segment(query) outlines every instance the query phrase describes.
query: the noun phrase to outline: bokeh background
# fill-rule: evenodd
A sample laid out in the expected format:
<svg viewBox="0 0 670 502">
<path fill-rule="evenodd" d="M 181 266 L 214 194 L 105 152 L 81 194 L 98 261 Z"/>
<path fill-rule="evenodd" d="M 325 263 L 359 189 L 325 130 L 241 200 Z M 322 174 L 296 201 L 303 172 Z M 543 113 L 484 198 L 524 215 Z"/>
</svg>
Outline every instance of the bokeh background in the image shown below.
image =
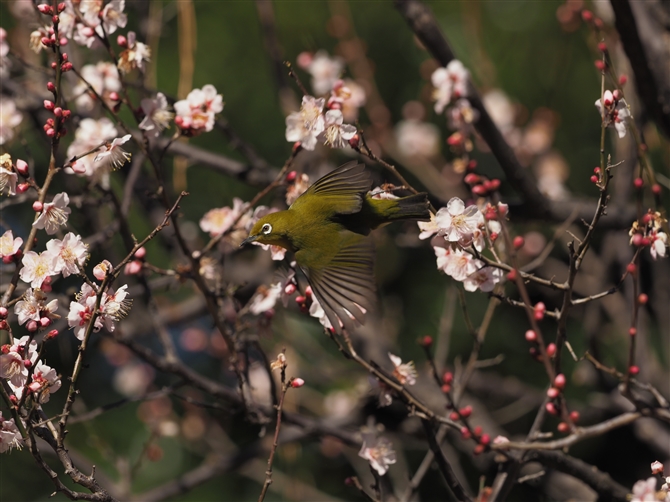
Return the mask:
<svg viewBox="0 0 670 502">
<path fill-rule="evenodd" d="M 428 1 L 458 58 L 468 67 L 491 112 L 522 161 L 552 198 L 597 197 L 589 176 L 599 157 L 600 119 L 593 104 L 600 94 L 600 74 L 595 68 L 597 38 L 579 17 L 580 2 Z M 196 405 L 208 399 L 188 387 L 132 402 L 178 381 L 151 368 L 107 336 L 94 336 L 75 412 L 80 414 L 127 398 L 131 401 L 69 428 L 70 453 L 85 466 L 95 463 L 99 479 L 130 483 L 130 493 L 140 494 L 194 469 L 211 455 L 242 452 L 236 467 L 173 500 L 256 500 L 264 477 L 266 452 L 245 454 L 267 430 L 245 421 L 236 411 Z M 417 189 L 429 191 L 435 206 L 444 205 L 450 196 L 467 196 L 451 161 L 446 120 L 432 111 L 430 75 L 437 65 L 421 46 L 390 1 L 272 1 L 280 57 L 294 63 L 301 52 L 322 50 L 368 66 L 348 65 L 345 75 L 359 81 L 369 96 L 358 120 L 376 149 L 397 165 Z M 299 90 L 285 73 L 278 73 L 265 46 L 268 35 L 259 21 L 263 2 L 159 1 L 126 2 L 130 28 L 151 45 L 153 56 L 144 84 L 176 97 L 209 83 L 225 96 L 222 119 L 271 166 L 281 167 L 293 147 L 284 138 L 286 113 L 297 109 Z M 438 366 L 457 370 L 472 350 L 455 284 L 436 269 L 433 251 L 412 223 L 388 227 L 377 233 L 377 273 L 381 314 L 361 335 L 367 355 L 381 362 L 390 351 L 416 363 L 427 398 L 437 411 L 443 409 L 417 338 L 435 336 Z M 374 388 L 363 369 L 344 359 L 316 322 L 292 304 L 256 329 L 259 344 L 270 358 L 286 347 L 290 374 L 304 378 L 308 385 L 287 395 L 287 410 L 334 418 L 352 431 L 363 425 L 379 429 L 392 439 L 400 460 L 390 472 L 414 472 L 425 453 L 420 430 L 400 404 L 378 410 Z M 544 395 L 544 368 L 531 360 L 523 336 L 528 324 L 520 309 L 498 307 L 479 358 L 496 362 L 476 372 L 464 399 L 482 410 L 481 425 L 495 427 L 511 438 L 528 430 Z M 307 438 L 280 445 L 275 463 L 275 482 L 267 500 L 319 500 L 324 494 L 342 500 L 362 500 L 361 495 L 343 482 L 349 475 L 370 476 L 358 452 L 334 439 Z M 223 343 L 196 300 L 193 286 L 166 282 L 155 295 L 181 359 L 193 369 L 212 378 L 234 384 L 222 361 Z M 571 453 L 605 471 L 626 487 L 647 476 L 651 460 L 667 461 L 670 448 L 669 429 L 642 422 L 575 445 Z M 248 201 L 263 186 L 169 155 L 165 175 L 175 189 L 191 192 L 181 204 L 183 226 L 195 247 L 208 241 L 196 224 L 208 209 L 232 205 L 234 196 Z M 606 365 L 625 366 L 628 294 L 625 290 L 603 308 L 577 309 L 568 325 L 569 339 L 577 355 L 593 349 Z M 589 424 L 614 415 L 609 393 L 616 393 L 616 382 L 596 372 L 590 364 L 566 358 L 567 398 Z M 46 500 L 54 488 L 26 450 L 0 456 L 0 500 Z M 645 338 L 639 364 L 668 395 L 668 313 L 664 298 L 652 299 L 643 319 Z M 261 250 L 226 253 L 225 277 L 242 286 L 234 298 L 246 302 L 259 284 L 271 282 L 276 265 Z M 620 277 L 628 255 L 626 229 L 602 231 L 595 239 L 593 268 L 583 280 L 601 280 L 606 289 Z M 553 237 L 557 226 L 512 213 L 512 227 L 530 243 L 524 261 L 531 261 Z M 474 488 L 482 471 L 490 484 L 497 465 L 470 458 L 471 448 L 455 436 L 447 452 Z M 419 118 L 433 127 L 419 138 L 436 151 L 426 158 L 402 151 L 397 124 Z M 148 167 L 131 210 L 131 230 L 140 237 L 152 229 L 161 210 L 143 203 L 140 192 L 153 187 Z M 298 169 L 314 176 L 355 157 L 351 153 L 323 149 L 299 158 Z M 65 376 L 76 358 L 76 339 L 66 330 L 47 349 L 46 360 Z M 24 46 L 31 28 L 15 18 L 13 1 L 0 4 L 0 25 L 8 30 L 12 47 L 39 62 Z M 217 129 L 188 143 L 246 163 L 247 159 L 225 133 Z M 669 147 L 653 126 L 641 122 L 654 167 L 668 177 Z M 147 346 L 160 350 L 141 303 L 137 299 L 126 330 Z M 513 204 L 518 199 L 481 141 L 472 153 L 482 173 L 503 178 L 502 197 Z M 605 32 L 620 73 L 628 71 L 606 1 L 590 5 L 606 22 Z M 148 244 L 148 261 L 159 267 L 175 267 L 184 259 L 161 237 Z M 258 350 L 250 350 L 250 372 L 259 402 L 269 402 L 269 381 Z M 563 273 L 568 235 L 559 235 L 554 250 L 537 272 L 545 277 Z M 420 500 L 445 500 L 447 492 L 438 471 L 432 468 L 419 490 Z M 44 172 L 48 153 L 38 132 L 24 123 L 23 133 L 39 171 Z M 541 492 L 541 481 L 514 488 L 510 500 L 562 500 L 561 495 Z M 668 273 L 668 265 L 643 261 L 643 283 L 653 291 Z M 486 294 L 465 293 L 468 314 L 478 326 L 490 301 Z M 615 199 L 629 201 L 632 162 L 616 169 Z M 607 148 L 615 161 L 631 158 L 631 142 L 608 135 Z M 532 300 L 545 302 L 549 310 L 560 307 L 560 296 L 531 287 Z M 18 226 L 32 219 L 32 211 L 3 213 L 1 218 Z M 104 58 L 103 52 L 72 51 L 79 65 Z M 65 392 L 60 390 L 45 407 L 50 415 L 61 410 Z M 43 92 L 27 73 L 10 77 L 39 94 Z M 112 176 L 112 189 L 121 194 L 127 167 Z M 123 245 L 118 236 L 105 252 L 121 258 Z M 607 253 L 621 255 L 607 270 L 597 269 Z M 283 206 L 282 191 L 264 198 L 265 205 Z M 378 166 L 370 165 L 378 181 L 395 181 Z M 56 183 L 69 190 L 77 181 L 67 178 Z M 554 336 L 554 321 L 544 320 L 543 329 Z M 628 96 L 635 116 L 637 103 L 632 92 Z M 296 70 L 309 88 L 309 74 Z M 96 248 L 91 264 L 104 255 Z"/>
</svg>

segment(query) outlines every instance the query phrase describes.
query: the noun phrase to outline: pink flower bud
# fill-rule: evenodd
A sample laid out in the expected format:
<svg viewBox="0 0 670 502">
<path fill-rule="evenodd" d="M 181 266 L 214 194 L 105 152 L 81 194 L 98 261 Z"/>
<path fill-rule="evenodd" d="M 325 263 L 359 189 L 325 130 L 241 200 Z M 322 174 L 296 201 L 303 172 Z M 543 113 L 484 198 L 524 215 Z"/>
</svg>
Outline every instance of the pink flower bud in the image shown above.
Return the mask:
<svg viewBox="0 0 670 502">
<path fill-rule="evenodd" d="M 119 45 L 121 47 L 127 47 L 128 44 L 127 39 L 124 35 L 118 35 L 117 38 L 117 45 Z"/>
<path fill-rule="evenodd" d="M 66 3 L 64 2 L 62 2 L 58 4 L 58 11 L 59 13 L 64 11 L 66 8 Z"/>
<path fill-rule="evenodd" d="M 441 387 L 441 391 L 446 394 L 448 394 L 450 391 L 451 393 L 451 385 L 447 384 L 443 384 Z"/>
<path fill-rule="evenodd" d="M 303 69 L 305 69 L 312 63 L 313 59 L 313 54 L 309 52 L 305 51 L 299 54 L 296 61 L 299 67 Z"/>
<path fill-rule="evenodd" d="M 120 99 L 120 97 L 118 93 L 114 91 L 112 91 L 109 95 L 110 100 L 115 101 L 119 101 Z"/>
<path fill-rule="evenodd" d="M 63 61 L 68 61 L 68 54 L 63 52 L 61 56 Z"/>
<path fill-rule="evenodd" d="M 62 113 L 63 111 L 61 107 L 55 107 L 53 111 L 55 116 L 60 117 L 62 116 Z"/>
<path fill-rule="evenodd" d="M 463 439 L 469 439 L 473 436 L 472 435 L 470 431 L 467 427 L 463 426 L 461 429 L 461 435 Z"/>
<path fill-rule="evenodd" d="M 17 185 L 17 192 L 19 193 L 23 193 L 27 191 L 30 187 L 30 184 L 28 183 L 22 183 Z"/>
<path fill-rule="evenodd" d="M 47 90 L 51 91 L 49 92 L 54 92 L 56 91 L 56 87 L 53 82 L 47 82 L 46 87 L 47 85 Z"/>
<path fill-rule="evenodd" d="M 568 433 L 570 429 L 570 427 L 568 423 L 564 422 L 560 422 L 557 427 L 557 430 L 562 433 Z"/>
<path fill-rule="evenodd" d="M 643 179 L 638 177 L 639 178 L 635 178 L 633 183 L 635 188 L 638 189 L 642 188 L 644 186 L 644 182 Z"/>
<path fill-rule="evenodd" d="M 449 416 L 449 418 L 453 421 L 458 421 L 460 418 L 460 416 L 458 412 L 454 411 L 452 411 Z"/>
<path fill-rule="evenodd" d="M 599 177 L 595 175 L 593 175 L 590 177 L 590 181 L 595 184 L 599 182 Z"/>
<path fill-rule="evenodd" d="M 45 109 L 50 111 L 54 110 L 55 106 L 55 105 L 52 101 L 48 100 L 44 100 L 43 105 Z"/>
<path fill-rule="evenodd" d="M 481 436 L 482 432 L 482 427 L 480 426 L 476 426 L 473 431 L 473 432 L 476 438 L 477 437 Z"/>
<path fill-rule="evenodd" d="M 71 115 L 71 110 L 68 110 L 66 109 L 62 111 L 62 116 L 64 120 L 67 120 Z"/>
<path fill-rule="evenodd" d="M 637 335 L 637 331 L 636 327 L 630 327 L 628 332 L 630 336 L 635 336 Z"/>
<path fill-rule="evenodd" d="M 651 188 L 653 193 L 656 195 L 660 195 L 662 190 L 661 186 L 657 183 L 654 183 Z"/>
<path fill-rule="evenodd" d="M 304 304 L 306 301 L 307 300 L 305 296 L 300 296 L 302 295 L 295 297 L 295 302 L 298 304 Z"/>
<path fill-rule="evenodd" d="M 31 332 L 33 332 L 37 330 L 38 326 L 36 321 L 34 320 L 30 320 L 26 325 L 27 330 Z"/>
<path fill-rule="evenodd" d="M 472 407 L 469 405 L 459 410 L 460 415 L 464 418 L 468 418 L 471 415 L 472 411 Z"/>
<path fill-rule="evenodd" d="M 514 269 L 509 272 L 508 272 L 506 276 L 507 280 L 511 281 L 515 281 L 518 275 L 516 270 Z"/>
<path fill-rule="evenodd" d="M 525 242 L 524 238 L 521 236 L 516 236 L 513 240 L 513 246 L 515 249 L 519 249 L 524 246 Z"/>
<path fill-rule="evenodd" d="M 305 381 L 303 379 L 299 378 L 294 378 L 293 380 L 292 378 L 290 385 L 294 388 L 298 388 L 302 387 L 305 383 Z"/>
<path fill-rule="evenodd" d="M 57 15 L 53 15 L 52 18 L 52 22 L 55 24 L 59 22 L 59 16 Z"/>
<path fill-rule="evenodd" d="M 286 182 L 289 183 L 293 183 L 295 180 L 297 176 L 297 172 L 295 171 L 290 171 L 286 176 Z"/>
<path fill-rule="evenodd" d="M 619 101 L 622 97 L 621 91 L 617 89 L 615 89 L 612 94 L 613 96 L 614 101 Z"/>
<path fill-rule="evenodd" d="M 550 387 L 547 391 L 547 395 L 550 399 L 554 399 L 558 397 L 560 394 L 560 390 L 554 387 Z"/>
<path fill-rule="evenodd" d="M 45 337 L 46 340 L 55 338 L 58 334 L 58 330 L 54 329 L 52 330 L 50 330 Z"/>
<path fill-rule="evenodd" d="M 546 351 L 548 356 L 550 357 L 554 357 L 556 353 L 557 349 L 556 345 L 553 343 L 551 343 L 547 346 Z"/>
<path fill-rule="evenodd" d="M 472 193 L 479 196 L 482 196 L 487 194 L 487 190 L 485 186 L 480 184 L 476 185 L 471 188 Z"/>
<path fill-rule="evenodd" d="M 48 327 L 51 324 L 51 320 L 47 317 L 42 317 L 40 320 L 40 326 L 44 328 Z"/>
<path fill-rule="evenodd" d="M 42 37 L 41 40 L 41 42 L 44 46 L 49 47 L 52 45 L 52 42 L 50 38 L 46 37 Z"/>
<path fill-rule="evenodd" d="M 51 128 L 48 128 L 46 131 L 46 135 L 49 137 L 53 137 L 57 134 L 56 133 L 55 129 Z"/>
<path fill-rule="evenodd" d="M 57 67 L 57 63 L 54 61 L 55 62 L 51 62 L 50 67 L 55 70 Z"/>
<path fill-rule="evenodd" d="M 630 375 L 634 376 L 638 374 L 639 372 L 639 367 L 635 365 L 634 365 L 630 367 L 629 370 Z"/>
<path fill-rule="evenodd" d="M 648 295 L 643 293 L 638 296 L 638 303 L 643 305 L 647 303 L 648 301 Z"/>
<path fill-rule="evenodd" d="M 594 17 L 592 12 L 586 9 L 584 9 L 581 14 L 582 18 L 585 22 L 590 22 L 593 20 L 593 16 Z"/>
<path fill-rule="evenodd" d="M 288 284 L 287 284 L 284 290 L 285 294 L 290 296 L 290 295 L 294 294 L 297 289 L 295 285 L 296 284 L 290 283 Z"/>
<path fill-rule="evenodd" d="M 537 341 L 537 335 L 535 331 L 533 330 L 527 330 L 525 334 L 525 339 L 529 342 L 533 342 Z"/>
<path fill-rule="evenodd" d="M 627 75 L 623 74 L 619 77 L 619 85 L 624 86 L 627 82 L 628 78 Z"/>
<path fill-rule="evenodd" d="M 311 297 L 313 294 L 311 286 L 307 286 L 305 289 L 305 294 L 307 297 Z"/>
<path fill-rule="evenodd" d="M 5 307 L 0 307 L 0 319 L 3 319 L 7 318 L 8 314 L 8 309 Z"/>
<path fill-rule="evenodd" d="M 135 275 L 139 273 L 142 269 L 142 262 L 138 260 L 133 260 L 125 265 L 124 270 L 124 274 L 129 275 Z"/>
<path fill-rule="evenodd" d="M 600 71 L 604 71 L 605 70 L 607 65 L 606 64 L 604 61 L 600 60 L 596 60 L 594 63 L 595 67 Z"/>
<path fill-rule="evenodd" d="M 27 368 L 33 367 L 32 366 L 32 361 L 28 359 L 25 359 L 23 362 L 24 366 Z"/>
<path fill-rule="evenodd" d="M 25 161 L 21 159 L 17 159 L 15 167 L 16 167 L 17 172 L 23 176 L 27 176 L 29 171 L 28 166 L 28 165 Z"/>
<path fill-rule="evenodd" d="M 490 444 L 490 435 L 486 433 L 483 433 L 479 441 L 481 443 L 479 444 L 486 446 Z"/>
<path fill-rule="evenodd" d="M 470 160 L 467 165 L 467 170 L 472 171 L 473 171 L 476 169 L 477 165 L 477 161 L 473 159 L 474 160 Z"/>
<path fill-rule="evenodd" d="M 91 37 L 94 36 L 95 32 L 93 28 L 89 27 L 84 27 L 81 31 L 82 34 L 87 37 Z"/>
<path fill-rule="evenodd" d="M 605 42 L 602 42 L 598 43 L 598 49 L 602 52 L 606 52 L 607 50 L 607 46 Z"/>
<path fill-rule="evenodd" d="M 562 389 L 565 387 L 566 383 L 566 378 L 564 374 L 559 374 L 555 377 L 554 382 L 554 386 L 558 389 Z"/>
<path fill-rule="evenodd" d="M 557 413 L 558 413 L 555 405 L 551 402 L 550 402 L 545 405 L 545 410 L 552 415 L 557 415 Z"/>
<path fill-rule="evenodd" d="M 578 411 L 571 411 L 569 415 L 570 418 L 573 423 L 577 423 L 580 417 L 580 415 Z"/>
<path fill-rule="evenodd" d="M 662 463 L 658 461 L 654 461 L 651 465 L 651 471 L 652 475 L 663 474 L 664 470 L 664 467 Z"/>
<path fill-rule="evenodd" d="M 140 247 L 135 253 L 135 258 L 139 259 L 143 259 L 146 255 L 146 248 L 144 247 Z"/>
<path fill-rule="evenodd" d="M 494 191 L 498 190 L 502 182 L 498 179 L 493 179 L 489 181 L 488 181 L 486 185 L 487 189 L 490 191 Z"/>
<path fill-rule="evenodd" d="M 473 185 L 479 182 L 480 180 L 480 176 L 474 173 L 468 173 L 464 178 L 464 182 L 468 184 Z"/>
<path fill-rule="evenodd" d="M 66 62 L 61 65 L 61 69 L 64 73 L 65 72 L 72 70 L 73 66 L 72 63 L 68 62 Z"/>
<path fill-rule="evenodd" d="M 68 39 L 65 37 L 61 37 L 59 41 L 59 45 L 62 46 L 66 46 L 68 43 Z"/>
<path fill-rule="evenodd" d="M 442 378 L 442 381 L 447 384 L 451 384 L 453 381 L 453 373 L 449 371 L 448 371 L 446 372 L 445 372 Z"/>
<path fill-rule="evenodd" d="M 37 6 L 37 7 L 40 13 L 44 14 L 45 15 L 51 15 L 53 14 L 53 10 L 51 6 L 47 4 L 41 4 Z"/>
<path fill-rule="evenodd" d="M 633 235 L 632 240 L 632 244 L 637 247 L 642 247 L 644 238 L 641 234 L 637 233 Z"/>
<path fill-rule="evenodd" d="M 36 212 L 41 212 L 43 209 L 43 203 L 39 201 L 35 201 L 32 206 L 33 210 Z"/>
</svg>

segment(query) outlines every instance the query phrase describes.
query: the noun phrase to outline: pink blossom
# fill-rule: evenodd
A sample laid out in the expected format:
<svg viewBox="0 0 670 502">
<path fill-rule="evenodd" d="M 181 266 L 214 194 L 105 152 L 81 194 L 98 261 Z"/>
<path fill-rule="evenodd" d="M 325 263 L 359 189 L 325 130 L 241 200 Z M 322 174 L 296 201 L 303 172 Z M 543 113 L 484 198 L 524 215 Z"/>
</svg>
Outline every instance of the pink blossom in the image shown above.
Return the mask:
<svg viewBox="0 0 670 502">
<path fill-rule="evenodd" d="M 250 301 L 249 306 L 249 310 L 253 315 L 258 315 L 271 309 L 275 306 L 276 302 L 280 297 L 283 291 L 281 282 L 272 285 L 268 288 L 264 286 L 259 287 L 254 297 Z"/>
<path fill-rule="evenodd" d="M 658 500 L 656 497 L 656 491 L 657 479 L 654 477 L 647 478 L 649 479 L 637 481 L 633 487 L 632 492 L 633 498 L 632 496 L 631 502 L 652 502 Z"/>
<path fill-rule="evenodd" d="M 651 242 L 650 249 L 651 256 L 655 261 L 659 256 L 662 258 L 666 256 L 667 242 L 668 241 L 666 233 L 653 230 L 652 231 L 649 236 Z"/>
<path fill-rule="evenodd" d="M 479 289 L 483 292 L 491 292 L 497 283 L 501 282 L 503 278 L 503 274 L 502 270 L 489 266 L 485 266 L 484 263 L 479 260 L 471 260 L 474 262 L 480 267 L 477 271 L 469 275 L 463 282 L 464 290 L 473 292 Z"/>
<path fill-rule="evenodd" d="M 435 88 L 433 97 L 436 101 L 435 106 L 435 112 L 439 114 L 443 112 L 444 108 L 451 102 L 452 98 L 467 97 L 468 93 L 469 72 L 459 60 L 451 60 L 445 68 L 439 68 L 433 72 L 431 79 L 432 83 Z"/>
<path fill-rule="evenodd" d="M 127 41 L 127 49 L 120 54 L 118 62 L 118 67 L 121 72 L 126 74 L 137 68 L 141 71 L 145 71 L 145 62 L 149 62 L 151 57 L 151 51 L 150 47 L 143 43 L 137 41 L 135 32 L 128 32 Z"/>
<path fill-rule="evenodd" d="M 362 447 L 358 455 L 369 462 L 372 468 L 382 477 L 388 470 L 389 466 L 396 463 L 396 453 L 392 448 L 392 444 L 387 438 L 376 438 L 369 436 L 364 439 Z"/>
<path fill-rule="evenodd" d="M 118 136 L 118 132 L 111 120 L 105 117 L 98 120 L 87 118 L 81 120 L 75 134 L 75 138 L 68 148 L 66 157 L 71 158 L 82 155 L 87 152 L 94 150 L 104 143 Z M 89 154 L 77 160 L 72 166 L 65 169 L 66 172 L 88 177 L 95 181 L 101 181 L 104 186 L 108 186 L 109 169 L 105 169 L 106 164 L 94 162 L 94 157 Z"/>
<path fill-rule="evenodd" d="M 51 393 L 53 393 L 59 390 L 61 386 L 61 381 L 57 374 L 56 370 L 48 366 L 41 361 L 38 361 L 36 365 L 32 376 L 32 380 L 28 387 L 31 392 L 36 395 L 39 403 L 45 403 L 49 401 Z"/>
<path fill-rule="evenodd" d="M 223 106 L 222 96 L 218 94 L 214 86 L 209 84 L 200 89 L 195 89 L 190 92 L 185 100 L 178 101 L 173 105 L 176 113 L 175 123 L 183 130 L 189 134 L 194 135 L 203 132 L 208 132 L 213 129 L 215 120 L 215 115 L 223 110 Z"/>
<path fill-rule="evenodd" d="M 313 90 L 316 95 L 322 95 L 328 93 L 339 78 L 344 68 L 344 63 L 340 58 L 334 57 L 330 57 L 326 51 L 321 50 L 314 54 L 309 63 L 307 64 L 305 69 L 309 72 L 312 77 L 311 84 Z"/>
<path fill-rule="evenodd" d="M 2 416 L 2 412 L 0 412 L 0 453 L 3 453 L 14 448 L 21 448 L 23 440 L 20 432 L 13 419 L 4 419 Z"/>
<path fill-rule="evenodd" d="M 25 363 L 34 364 L 38 358 L 37 347 L 37 342 L 33 340 L 28 336 L 24 336 L 12 344 L 7 353 L 0 355 L 0 377 L 7 380 L 8 385 L 14 390 L 21 388 L 26 384 L 29 374 L 29 370 Z"/>
<path fill-rule="evenodd" d="M 78 108 L 84 111 L 92 111 L 97 101 L 97 97 L 90 91 L 89 86 L 104 100 L 108 106 L 113 107 L 114 103 L 110 98 L 110 93 L 121 91 L 121 84 L 116 67 L 113 63 L 101 61 L 94 65 L 89 64 L 82 67 L 80 72 L 82 77 L 74 88 L 75 101 Z"/>
<path fill-rule="evenodd" d="M 208 232 L 212 238 L 228 231 L 239 217 L 244 207 L 244 202 L 238 198 L 233 198 L 233 208 L 228 207 L 216 208 L 209 211 L 200 219 L 200 227 L 204 232 Z"/>
<path fill-rule="evenodd" d="M 626 136 L 627 129 L 627 123 L 631 118 L 631 114 L 626 101 L 622 98 L 617 100 L 612 92 L 608 90 L 604 92 L 602 100 L 598 99 L 595 104 L 606 127 L 614 127 L 620 139 Z"/>
<path fill-rule="evenodd" d="M 101 281 L 104 280 L 108 273 L 111 273 L 114 267 L 112 265 L 108 260 L 104 260 L 96 265 L 93 270 L 93 274 L 95 278 Z"/>
<path fill-rule="evenodd" d="M 56 269 L 56 257 L 50 251 L 44 251 L 39 254 L 33 251 L 29 251 L 23 256 L 22 261 L 23 266 L 20 271 L 20 277 L 22 281 L 30 284 L 32 288 L 36 288 L 40 287 L 46 278 L 57 274 Z"/>
<path fill-rule="evenodd" d="M 316 146 L 318 137 L 325 129 L 325 119 L 323 115 L 323 109 L 325 102 L 324 98 L 317 99 L 311 96 L 303 96 L 301 109 L 297 112 L 292 113 L 286 117 L 286 140 L 290 142 L 300 142 L 302 147 L 307 150 L 313 150 Z"/>
<path fill-rule="evenodd" d="M 309 176 L 304 173 L 296 176 L 295 180 L 291 183 L 289 185 L 287 189 L 285 198 L 287 206 L 291 206 L 299 196 L 307 190 L 311 184 L 309 181 Z"/>
<path fill-rule="evenodd" d="M 0 258 L 8 258 L 14 256 L 18 252 L 20 248 L 23 243 L 23 239 L 19 237 L 14 238 L 12 230 L 7 230 L 0 238 Z"/>
<path fill-rule="evenodd" d="M 69 195 L 65 192 L 61 192 L 55 196 L 52 202 L 44 204 L 41 213 L 38 218 L 34 221 L 32 226 L 38 229 L 44 229 L 48 235 L 52 235 L 57 232 L 60 228 L 66 224 L 71 210 L 68 206 L 69 204 Z"/>
</svg>

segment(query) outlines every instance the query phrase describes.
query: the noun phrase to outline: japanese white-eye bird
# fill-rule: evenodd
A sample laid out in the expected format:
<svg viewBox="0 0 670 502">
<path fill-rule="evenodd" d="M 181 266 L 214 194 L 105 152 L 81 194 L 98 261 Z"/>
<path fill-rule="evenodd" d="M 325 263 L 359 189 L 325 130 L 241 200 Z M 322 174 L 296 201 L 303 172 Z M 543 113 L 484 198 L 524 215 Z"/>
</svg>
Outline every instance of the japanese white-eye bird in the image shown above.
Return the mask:
<svg viewBox="0 0 670 502">
<path fill-rule="evenodd" d="M 257 221 L 242 245 L 254 241 L 264 244 L 280 246 L 294 253 L 296 262 L 306 276 L 314 294 L 336 332 L 341 333 L 343 327 L 351 332 L 358 322 L 364 324 L 364 312 L 372 309 L 375 303 L 375 290 L 373 272 L 374 250 L 370 231 L 384 224 L 398 220 L 430 220 L 429 203 L 426 192 L 391 200 L 374 198 L 369 192 L 372 187 L 372 178 L 363 165 L 351 161 L 319 179 L 286 210 L 268 214 Z"/>
</svg>

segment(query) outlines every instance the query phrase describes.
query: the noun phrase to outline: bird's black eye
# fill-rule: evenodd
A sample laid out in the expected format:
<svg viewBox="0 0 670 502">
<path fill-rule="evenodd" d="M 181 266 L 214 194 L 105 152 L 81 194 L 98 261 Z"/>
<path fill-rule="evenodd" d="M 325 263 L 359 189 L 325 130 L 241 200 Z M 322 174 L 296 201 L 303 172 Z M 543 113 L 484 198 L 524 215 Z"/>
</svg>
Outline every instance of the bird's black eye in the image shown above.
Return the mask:
<svg viewBox="0 0 670 502">
<path fill-rule="evenodd" d="M 272 231 L 272 226 L 269 224 L 267 223 L 263 225 L 261 230 L 263 234 L 267 235 L 271 233 Z"/>
</svg>

